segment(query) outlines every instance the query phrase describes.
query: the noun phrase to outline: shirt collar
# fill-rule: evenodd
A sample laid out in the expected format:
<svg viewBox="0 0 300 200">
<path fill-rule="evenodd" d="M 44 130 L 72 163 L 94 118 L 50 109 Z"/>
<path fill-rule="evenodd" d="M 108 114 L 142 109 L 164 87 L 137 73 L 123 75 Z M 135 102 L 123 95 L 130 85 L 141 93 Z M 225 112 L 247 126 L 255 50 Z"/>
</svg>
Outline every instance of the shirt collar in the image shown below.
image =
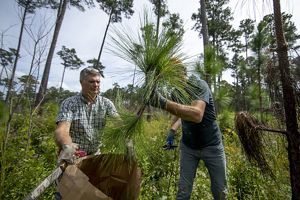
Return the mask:
<svg viewBox="0 0 300 200">
<path fill-rule="evenodd" d="M 88 102 L 86 98 L 84 97 L 82 92 L 80 92 L 79 95 L 81 100 L 86 104 L 88 104 Z M 92 103 L 96 103 L 98 99 L 99 93 L 95 98 L 94 102 Z"/>
</svg>

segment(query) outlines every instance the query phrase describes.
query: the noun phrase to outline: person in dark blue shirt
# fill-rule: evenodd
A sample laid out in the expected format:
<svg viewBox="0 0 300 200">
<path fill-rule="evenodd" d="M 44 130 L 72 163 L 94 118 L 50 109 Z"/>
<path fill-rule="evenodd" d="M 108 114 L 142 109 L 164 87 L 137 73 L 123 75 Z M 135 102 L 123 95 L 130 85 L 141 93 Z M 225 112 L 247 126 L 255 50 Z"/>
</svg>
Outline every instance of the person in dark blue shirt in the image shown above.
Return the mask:
<svg viewBox="0 0 300 200">
<path fill-rule="evenodd" d="M 200 160 L 203 160 L 205 165 L 208 170 L 210 176 L 212 193 L 215 200 L 226 199 L 227 188 L 226 179 L 226 162 L 223 143 L 220 130 L 216 120 L 216 114 L 212 94 L 207 83 L 203 80 L 198 78 L 193 78 L 188 81 L 187 93 L 189 97 L 189 104 L 185 103 L 182 101 L 172 98 L 172 100 L 167 99 L 159 93 L 155 94 L 156 103 L 151 103 L 152 106 L 159 107 L 167 111 L 175 116 L 167 137 L 166 149 L 172 149 L 175 136 L 178 129 L 182 126 L 182 137 L 180 147 L 180 175 L 179 186 L 176 200 L 186 200 L 190 198 L 197 169 Z"/>
</svg>

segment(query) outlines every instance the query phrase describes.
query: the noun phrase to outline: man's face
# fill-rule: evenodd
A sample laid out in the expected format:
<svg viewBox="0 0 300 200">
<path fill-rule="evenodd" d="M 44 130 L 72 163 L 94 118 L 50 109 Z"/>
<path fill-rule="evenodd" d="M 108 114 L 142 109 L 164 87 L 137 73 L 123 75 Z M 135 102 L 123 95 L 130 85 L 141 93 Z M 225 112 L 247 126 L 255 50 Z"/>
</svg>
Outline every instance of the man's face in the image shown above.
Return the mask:
<svg viewBox="0 0 300 200">
<path fill-rule="evenodd" d="M 92 98 L 99 93 L 100 89 L 100 76 L 96 75 L 88 75 L 84 80 L 83 79 L 81 83 L 82 89 L 82 93 L 87 97 L 92 97 Z"/>
</svg>

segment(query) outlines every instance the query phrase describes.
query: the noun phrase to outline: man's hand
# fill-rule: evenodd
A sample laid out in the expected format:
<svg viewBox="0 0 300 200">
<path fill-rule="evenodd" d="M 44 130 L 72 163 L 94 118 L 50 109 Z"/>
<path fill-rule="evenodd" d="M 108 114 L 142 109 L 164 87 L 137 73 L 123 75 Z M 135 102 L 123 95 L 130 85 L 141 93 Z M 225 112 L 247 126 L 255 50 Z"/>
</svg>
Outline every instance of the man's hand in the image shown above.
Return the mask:
<svg viewBox="0 0 300 200">
<path fill-rule="evenodd" d="M 150 104 L 151 106 L 163 109 L 167 108 L 166 107 L 167 99 L 161 95 L 158 91 L 154 91 L 154 92 L 151 98 L 150 99 Z"/>
<path fill-rule="evenodd" d="M 167 138 L 166 140 L 166 144 L 162 147 L 166 150 L 171 150 L 176 148 L 178 146 L 174 145 L 175 133 L 176 131 L 174 129 L 170 129 L 168 132 Z"/>
<path fill-rule="evenodd" d="M 75 160 L 75 153 L 78 148 L 78 145 L 74 143 L 70 143 L 72 144 L 66 144 L 62 145 L 62 149 L 59 155 L 58 159 L 58 163 L 59 165 L 63 163 L 63 162 L 67 162 L 69 164 L 73 164 Z"/>
</svg>

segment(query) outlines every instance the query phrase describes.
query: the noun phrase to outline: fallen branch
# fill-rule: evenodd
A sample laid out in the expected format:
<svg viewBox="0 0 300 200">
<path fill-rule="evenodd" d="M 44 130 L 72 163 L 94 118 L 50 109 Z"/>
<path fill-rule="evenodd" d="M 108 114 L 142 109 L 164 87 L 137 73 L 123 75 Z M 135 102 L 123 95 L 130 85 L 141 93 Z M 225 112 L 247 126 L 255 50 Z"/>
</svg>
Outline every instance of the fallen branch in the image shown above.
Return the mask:
<svg viewBox="0 0 300 200">
<path fill-rule="evenodd" d="M 247 112 L 240 112 L 236 114 L 235 123 L 236 129 L 246 155 L 249 161 L 253 164 L 257 166 L 261 169 L 263 173 L 269 174 L 270 176 L 274 178 L 274 175 L 269 165 L 266 160 L 266 157 L 264 151 L 264 146 L 262 142 L 262 131 L 274 132 L 279 133 L 286 135 L 286 131 L 282 130 L 272 129 L 267 127 L 263 125 L 256 119 Z"/>
</svg>

